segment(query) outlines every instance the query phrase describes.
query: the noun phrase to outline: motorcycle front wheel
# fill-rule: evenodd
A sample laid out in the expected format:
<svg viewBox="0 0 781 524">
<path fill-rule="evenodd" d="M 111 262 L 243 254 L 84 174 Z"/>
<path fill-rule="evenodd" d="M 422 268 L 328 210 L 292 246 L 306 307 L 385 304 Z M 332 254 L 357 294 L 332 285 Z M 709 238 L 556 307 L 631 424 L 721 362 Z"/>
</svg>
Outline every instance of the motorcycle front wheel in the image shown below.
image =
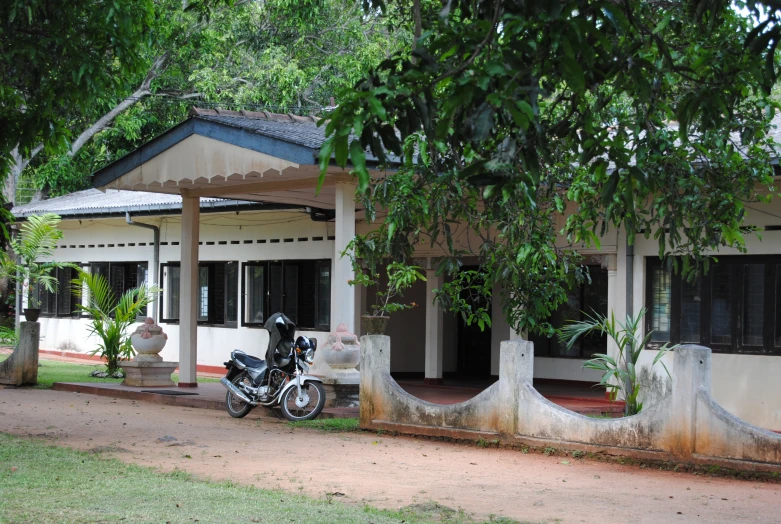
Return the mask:
<svg viewBox="0 0 781 524">
<path fill-rule="evenodd" d="M 236 418 L 243 418 L 255 407 L 234 396 L 230 390 L 226 393 L 226 404 L 227 410 L 231 417 Z M 249 381 L 250 379 L 246 373 L 241 373 L 233 379 L 232 383 L 237 386 L 244 381 Z"/>
<path fill-rule="evenodd" d="M 323 409 L 326 400 L 325 391 L 321 383 L 317 382 L 309 382 L 301 386 L 302 398 L 299 399 L 297 387 L 292 387 L 285 392 L 280 402 L 282 412 L 285 418 L 291 421 L 296 421 L 311 420 L 317 417 Z"/>
</svg>

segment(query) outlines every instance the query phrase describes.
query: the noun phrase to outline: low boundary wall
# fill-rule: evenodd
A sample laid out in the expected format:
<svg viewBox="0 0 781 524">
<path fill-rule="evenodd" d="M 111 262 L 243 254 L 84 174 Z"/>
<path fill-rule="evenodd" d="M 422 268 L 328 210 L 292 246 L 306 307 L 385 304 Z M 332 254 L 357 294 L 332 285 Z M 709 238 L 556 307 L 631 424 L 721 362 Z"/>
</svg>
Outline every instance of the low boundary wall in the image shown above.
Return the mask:
<svg viewBox="0 0 781 524">
<path fill-rule="evenodd" d="M 711 377 L 711 350 L 702 346 L 686 345 L 675 348 L 672 392 L 637 415 L 616 419 L 594 419 L 568 410 L 550 402 L 533 388 L 533 343 L 526 341 L 505 341 L 501 343 L 499 380 L 475 397 L 459 404 L 441 405 L 420 400 L 403 390 L 390 375 L 390 338 L 382 335 L 361 336 L 360 426 L 366 429 L 388 429 L 411 434 L 495 439 L 539 446 L 552 446 L 601 451 L 650 458 L 722 465 L 744 469 L 781 471 L 781 435 L 753 426 L 730 414 L 716 403 L 710 395 Z"/>
</svg>

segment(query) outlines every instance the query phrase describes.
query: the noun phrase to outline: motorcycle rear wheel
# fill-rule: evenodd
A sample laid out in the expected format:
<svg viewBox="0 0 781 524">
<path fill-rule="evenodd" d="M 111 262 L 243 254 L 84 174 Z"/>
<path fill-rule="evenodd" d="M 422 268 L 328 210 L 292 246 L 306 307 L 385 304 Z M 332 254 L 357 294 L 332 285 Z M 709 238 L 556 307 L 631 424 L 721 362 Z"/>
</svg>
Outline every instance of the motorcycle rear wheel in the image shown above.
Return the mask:
<svg viewBox="0 0 781 524">
<path fill-rule="evenodd" d="M 323 409 L 326 398 L 325 391 L 322 384 L 318 382 L 308 382 L 301 386 L 302 390 L 307 392 L 309 399 L 309 403 L 301 409 L 296 405 L 297 387 L 292 387 L 285 392 L 281 400 L 280 405 L 283 415 L 287 420 L 294 421 L 298 421 L 311 420 L 317 417 Z M 312 405 L 315 406 L 310 410 L 307 409 Z"/>
<path fill-rule="evenodd" d="M 255 407 L 246 403 L 233 395 L 231 391 L 228 391 L 226 395 L 226 404 L 227 410 L 231 417 L 236 418 L 243 418 Z M 249 380 L 247 373 L 241 373 L 233 379 L 232 383 L 238 387 L 239 383 L 246 379 Z"/>
</svg>

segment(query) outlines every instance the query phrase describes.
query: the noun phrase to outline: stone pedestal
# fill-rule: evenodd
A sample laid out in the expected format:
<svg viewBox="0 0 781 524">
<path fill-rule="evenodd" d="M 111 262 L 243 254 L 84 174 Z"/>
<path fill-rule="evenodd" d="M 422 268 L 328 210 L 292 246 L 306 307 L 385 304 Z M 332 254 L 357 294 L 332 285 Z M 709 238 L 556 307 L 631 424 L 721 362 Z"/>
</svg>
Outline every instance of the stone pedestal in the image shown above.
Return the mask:
<svg viewBox="0 0 781 524">
<path fill-rule="evenodd" d="M 167 362 L 163 361 L 159 362 L 137 361 L 132 361 L 122 362 L 122 368 L 125 372 L 126 376 L 121 385 L 144 387 L 175 386 L 171 378 L 172 374 L 178 366 L 179 362 Z"/>
<path fill-rule="evenodd" d="M 340 407 L 351 408 L 359 406 L 359 384 L 340 384 L 333 379 L 323 378 L 323 384 L 326 394 L 326 407 Z"/>
<path fill-rule="evenodd" d="M 20 325 L 20 333 L 19 344 L 10 357 L 0 364 L 0 384 L 16 386 L 37 384 L 39 352 L 40 326 L 39 322 L 32 322 L 22 321 Z"/>
<path fill-rule="evenodd" d="M 121 363 L 126 375 L 122 385 L 142 387 L 176 386 L 170 377 L 180 362 L 165 362 L 159 355 L 167 341 L 167 336 L 150 316 L 145 321 L 130 337 L 131 343 L 137 353 L 133 360 Z"/>
<path fill-rule="evenodd" d="M 345 324 L 340 324 L 335 332 L 329 334 L 325 344 L 316 351 L 311 373 L 322 378 L 326 393 L 326 407 L 357 407 L 359 403 L 359 394 L 360 374 L 357 368 L 360 358 L 360 347 L 356 335 L 349 332 Z"/>
</svg>

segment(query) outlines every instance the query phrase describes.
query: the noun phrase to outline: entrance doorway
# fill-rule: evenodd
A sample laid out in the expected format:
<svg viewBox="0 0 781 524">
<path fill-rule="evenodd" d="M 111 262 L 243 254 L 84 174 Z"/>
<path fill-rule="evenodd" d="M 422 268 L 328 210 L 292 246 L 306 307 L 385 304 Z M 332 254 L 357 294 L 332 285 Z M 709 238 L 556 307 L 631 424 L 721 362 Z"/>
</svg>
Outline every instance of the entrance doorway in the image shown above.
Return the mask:
<svg viewBox="0 0 781 524">
<path fill-rule="evenodd" d="M 491 377 L 491 328 L 487 325 L 482 331 L 477 324 L 467 325 L 459 314 L 457 318 L 458 325 L 457 332 L 457 373 L 459 377 L 474 379 L 486 379 Z M 474 306 L 481 307 L 485 297 L 474 297 L 467 294 L 462 294 L 462 298 Z M 479 268 L 464 266 L 464 270 L 474 270 Z M 489 305 L 489 315 L 491 314 Z"/>
</svg>

